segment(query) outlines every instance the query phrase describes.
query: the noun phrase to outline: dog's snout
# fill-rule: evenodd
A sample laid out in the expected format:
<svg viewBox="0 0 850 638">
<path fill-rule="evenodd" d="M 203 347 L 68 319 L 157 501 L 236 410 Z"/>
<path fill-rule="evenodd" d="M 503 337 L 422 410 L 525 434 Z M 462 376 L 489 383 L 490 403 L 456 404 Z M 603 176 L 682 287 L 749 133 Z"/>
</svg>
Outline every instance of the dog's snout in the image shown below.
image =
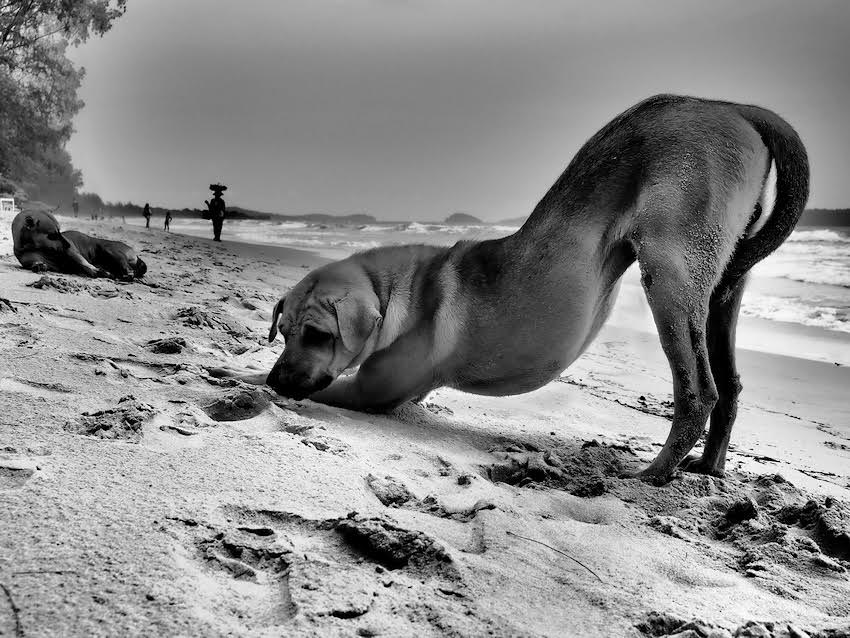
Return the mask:
<svg viewBox="0 0 850 638">
<path fill-rule="evenodd" d="M 326 374 L 322 374 L 317 377 L 313 377 L 308 373 L 300 371 L 285 372 L 281 366 L 276 365 L 269 374 L 265 383 L 280 395 L 298 400 L 302 399 L 313 393 L 325 388 L 333 382 L 333 376 Z"/>
</svg>

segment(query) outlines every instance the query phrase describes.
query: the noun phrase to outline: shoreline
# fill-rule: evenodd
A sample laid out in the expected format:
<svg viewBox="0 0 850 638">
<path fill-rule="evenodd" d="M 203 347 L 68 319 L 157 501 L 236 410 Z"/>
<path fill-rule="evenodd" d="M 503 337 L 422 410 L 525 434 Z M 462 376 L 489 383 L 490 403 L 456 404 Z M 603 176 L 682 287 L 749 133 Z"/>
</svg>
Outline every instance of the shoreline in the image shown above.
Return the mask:
<svg viewBox="0 0 850 638">
<path fill-rule="evenodd" d="M 737 341 L 739 349 L 745 349 L 850 366 L 850 333 L 801 323 L 750 316 L 743 314 L 739 317 Z M 657 334 L 648 305 L 643 294 L 636 266 L 631 266 L 623 277 L 620 293 L 607 323 L 614 325 L 633 328 L 637 325 L 639 330 L 651 334 Z M 283 245 L 276 243 L 244 242 L 237 241 L 234 243 L 266 249 L 280 248 L 312 255 L 313 259 L 306 263 L 313 267 L 335 260 L 343 259 L 357 250 L 317 248 Z M 761 294 L 770 288 L 771 278 L 759 278 L 750 282 L 744 297 Z M 129 223 L 128 228 L 145 230 L 135 223 Z M 183 236 L 207 239 L 200 235 L 187 233 Z M 411 237 L 411 243 L 415 243 L 415 237 Z M 64 220 L 73 220 L 65 215 Z M 793 285 L 802 285 L 788 281 Z"/>
</svg>

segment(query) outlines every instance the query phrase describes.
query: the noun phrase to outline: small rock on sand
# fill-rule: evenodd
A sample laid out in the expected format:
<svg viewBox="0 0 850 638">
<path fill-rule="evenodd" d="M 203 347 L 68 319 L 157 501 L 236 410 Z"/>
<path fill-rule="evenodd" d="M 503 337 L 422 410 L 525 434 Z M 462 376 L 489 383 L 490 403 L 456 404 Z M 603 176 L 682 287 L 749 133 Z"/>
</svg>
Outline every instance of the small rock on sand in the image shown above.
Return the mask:
<svg viewBox="0 0 850 638">
<path fill-rule="evenodd" d="M 70 293 L 79 292 L 85 289 L 82 285 L 67 279 L 45 275 L 37 280 L 26 285 L 37 289 L 53 289 L 61 293 Z"/>
<path fill-rule="evenodd" d="M 143 423 L 154 414 L 154 410 L 151 406 L 136 400 L 131 396 L 121 398 L 117 407 L 100 411 L 83 413 L 77 420 L 69 421 L 65 424 L 65 429 L 78 434 L 113 440 L 124 440 L 136 443 L 141 439 Z"/>
<path fill-rule="evenodd" d="M 733 525 L 748 520 L 758 517 L 758 507 L 751 497 L 745 497 L 743 499 L 733 502 L 727 510 L 725 514 L 726 523 Z"/>
<path fill-rule="evenodd" d="M 185 339 L 181 337 L 167 337 L 165 338 L 152 340 L 147 343 L 147 346 L 150 351 L 159 354 L 177 354 L 181 353 L 183 349 L 187 347 L 187 344 Z"/>
<path fill-rule="evenodd" d="M 445 576 L 448 572 L 457 578 L 457 574 L 452 566 L 452 558 L 443 547 L 430 537 L 420 531 L 404 529 L 383 518 L 367 518 L 352 514 L 348 518 L 339 520 L 335 526 L 336 531 L 341 534 L 348 544 L 362 554 L 389 569 L 412 568 L 420 572 L 439 571 Z"/>
<path fill-rule="evenodd" d="M 381 503 L 386 506 L 391 507 L 397 507 L 412 500 L 415 500 L 415 496 L 401 483 L 395 479 L 389 476 L 382 478 L 369 474 L 366 477 L 366 481 L 370 488 Z"/>
</svg>

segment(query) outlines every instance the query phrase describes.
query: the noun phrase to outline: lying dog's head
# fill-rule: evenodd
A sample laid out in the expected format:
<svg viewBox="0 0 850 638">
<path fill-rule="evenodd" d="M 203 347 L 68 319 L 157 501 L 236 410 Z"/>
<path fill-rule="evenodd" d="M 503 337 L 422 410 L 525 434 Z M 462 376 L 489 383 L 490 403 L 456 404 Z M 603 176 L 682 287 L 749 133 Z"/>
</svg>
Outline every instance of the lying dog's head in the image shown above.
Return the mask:
<svg viewBox="0 0 850 638">
<path fill-rule="evenodd" d="M 13 224 L 14 243 L 19 244 L 21 248 L 42 250 L 48 252 L 62 252 L 67 246 L 67 241 L 61 233 L 58 222 L 52 214 L 44 211 L 26 211 L 19 214 Z M 16 224 L 20 228 L 15 232 Z"/>
<path fill-rule="evenodd" d="M 368 278 L 348 261 L 331 264 L 312 272 L 275 304 L 268 341 L 273 342 L 278 332 L 285 338 L 285 349 L 267 377 L 267 384 L 280 394 L 297 399 L 303 398 L 326 387 L 345 370 L 358 365 L 372 353 L 382 319 L 378 299 Z"/>
</svg>

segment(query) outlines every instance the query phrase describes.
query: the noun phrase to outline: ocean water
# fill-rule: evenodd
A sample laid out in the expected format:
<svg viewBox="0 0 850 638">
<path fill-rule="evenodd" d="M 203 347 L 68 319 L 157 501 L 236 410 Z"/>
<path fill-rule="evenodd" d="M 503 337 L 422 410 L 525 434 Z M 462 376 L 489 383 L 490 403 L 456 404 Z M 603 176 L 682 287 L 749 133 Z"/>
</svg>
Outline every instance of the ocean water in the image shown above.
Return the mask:
<svg viewBox="0 0 850 638">
<path fill-rule="evenodd" d="M 748 289 L 741 307 L 744 315 L 817 327 L 850 334 L 850 229 L 826 228 L 804 228 L 794 231 L 782 246 L 753 268 Z"/>
<path fill-rule="evenodd" d="M 741 310 L 744 316 L 815 327 L 842 333 L 850 333 L 850 229 L 826 228 L 804 228 L 794 232 L 778 250 L 753 268 Z M 339 259 L 361 250 L 380 246 L 418 243 L 450 245 L 461 239 L 481 240 L 505 236 L 515 231 L 518 227 L 491 225 L 447 225 L 436 223 L 377 223 L 359 226 L 250 220 L 225 221 L 224 237 L 245 242 L 284 246 L 315 251 L 330 258 Z M 202 220 L 174 220 L 171 231 L 204 237 L 212 236 L 210 223 Z M 127 220 L 135 225 L 143 225 L 143 220 Z"/>
</svg>

